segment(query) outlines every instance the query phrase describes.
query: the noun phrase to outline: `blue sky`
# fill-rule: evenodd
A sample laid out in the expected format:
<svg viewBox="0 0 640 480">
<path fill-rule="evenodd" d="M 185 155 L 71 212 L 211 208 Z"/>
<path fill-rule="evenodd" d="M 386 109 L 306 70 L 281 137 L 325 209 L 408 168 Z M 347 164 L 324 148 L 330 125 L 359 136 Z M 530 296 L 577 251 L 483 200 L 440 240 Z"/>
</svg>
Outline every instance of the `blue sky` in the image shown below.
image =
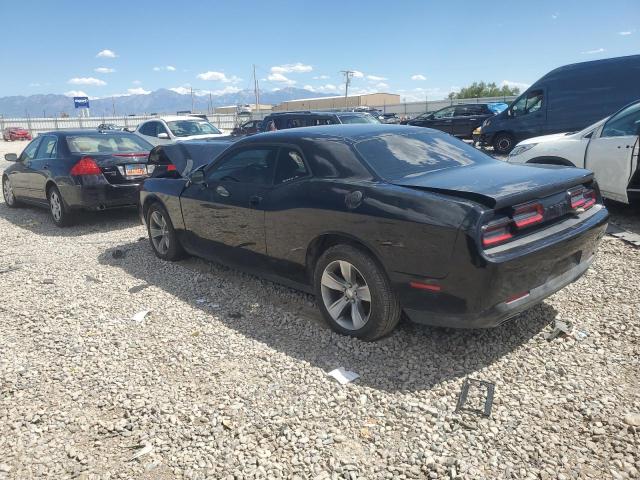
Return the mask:
<svg viewBox="0 0 640 480">
<path fill-rule="evenodd" d="M 112 0 L 100 2 L 0 1 L 4 18 L 0 54 L 0 96 L 45 93 L 89 94 L 92 98 L 145 92 L 168 87 L 184 93 L 192 87 L 200 94 L 230 92 L 252 87 L 252 64 L 256 64 L 262 90 L 270 90 L 290 85 L 318 92 L 338 94 L 344 90 L 340 70 L 349 69 L 357 71 L 351 87 L 354 92 L 389 91 L 409 100 L 442 99 L 448 92 L 477 80 L 528 85 L 554 67 L 575 62 L 640 53 L 640 0 L 503 1 L 475 2 L 458 0 L 436 1 L 289 1 L 197 2 Z"/>
</svg>

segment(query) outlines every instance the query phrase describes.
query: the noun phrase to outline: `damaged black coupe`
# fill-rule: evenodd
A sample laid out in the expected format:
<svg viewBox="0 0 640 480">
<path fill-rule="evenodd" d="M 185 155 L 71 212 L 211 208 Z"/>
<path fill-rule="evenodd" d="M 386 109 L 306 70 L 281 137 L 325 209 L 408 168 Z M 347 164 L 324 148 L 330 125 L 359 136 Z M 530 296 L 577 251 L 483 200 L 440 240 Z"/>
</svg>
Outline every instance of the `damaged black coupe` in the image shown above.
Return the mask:
<svg viewBox="0 0 640 480">
<path fill-rule="evenodd" d="M 186 253 L 225 263 L 314 294 L 325 318 L 335 331 L 369 340 L 380 338 L 395 328 L 403 312 L 413 321 L 440 326 L 474 328 L 497 326 L 579 278 L 589 268 L 609 218 L 591 171 L 555 166 L 520 166 L 498 161 L 442 132 L 423 128 L 366 124 L 313 127 L 255 135 L 227 145 L 197 163 L 188 155 L 177 156 L 172 170 L 145 180 L 140 193 L 140 213 L 148 229 L 151 246 L 158 257 L 173 261 Z M 186 169 L 188 162 L 202 166 Z"/>
</svg>

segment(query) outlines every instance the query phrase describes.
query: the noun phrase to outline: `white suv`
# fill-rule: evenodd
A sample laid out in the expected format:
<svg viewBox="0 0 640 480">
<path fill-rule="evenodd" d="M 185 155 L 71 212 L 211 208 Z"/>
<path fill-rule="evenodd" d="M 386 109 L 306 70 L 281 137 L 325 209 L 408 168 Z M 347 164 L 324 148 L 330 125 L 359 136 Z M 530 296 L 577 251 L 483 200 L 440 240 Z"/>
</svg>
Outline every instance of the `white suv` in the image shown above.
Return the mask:
<svg viewBox="0 0 640 480">
<path fill-rule="evenodd" d="M 166 144 L 171 142 L 201 139 L 214 138 L 224 136 L 222 132 L 206 120 L 194 117 L 176 116 L 164 116 L 145 121 L 136 128 L 135 133 L 154 145 Z"/>
</svg>

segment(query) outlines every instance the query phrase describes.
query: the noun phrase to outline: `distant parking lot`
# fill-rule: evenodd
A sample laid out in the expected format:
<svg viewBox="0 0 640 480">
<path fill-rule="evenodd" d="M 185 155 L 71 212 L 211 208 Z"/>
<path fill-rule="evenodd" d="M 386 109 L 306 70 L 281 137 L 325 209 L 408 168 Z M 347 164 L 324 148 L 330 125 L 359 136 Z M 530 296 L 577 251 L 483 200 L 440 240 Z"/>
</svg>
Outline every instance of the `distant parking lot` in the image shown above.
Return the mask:
<svg viewBox="0 0 640 480">
<path fill-rule="evenodd" d="M 0 478 L 273 478 L 455 478 L 484 479 L 638 478 L 640 467 L 640 362 L 640 249 L 606 236 L 595 263 L 585 276 L 507 325 L 492 330 L 466 331 L 422 327 L 406 322 L 388 338 L 370 344 L 332 333 L 322 322 L 309 296 L 194 257 L 175 263 L 162 262 L 154 256 L 134 210 L 89 214 L 68 230 L 55 227 L 47 211 L 32 208 L 10 209 L 0 200 L 0 287 L 4 293 L 0 315 Z M 454 413 L 461 386 L 467 377 L 496 383 L 492 417 L 485 418 L 473 413 Z M 640 210 L 611 202 L 612 222 L 640 234 Z M 325 373 L 342 366 L 361 375 L 358 381 L 342 387 Z M 546 340 L 555 318 L 571 322 L 573 333 Z M 26 142 L 0 142 L 0 172 L 6 167 L 4 152 L 20 153 Z"/>
</svg>

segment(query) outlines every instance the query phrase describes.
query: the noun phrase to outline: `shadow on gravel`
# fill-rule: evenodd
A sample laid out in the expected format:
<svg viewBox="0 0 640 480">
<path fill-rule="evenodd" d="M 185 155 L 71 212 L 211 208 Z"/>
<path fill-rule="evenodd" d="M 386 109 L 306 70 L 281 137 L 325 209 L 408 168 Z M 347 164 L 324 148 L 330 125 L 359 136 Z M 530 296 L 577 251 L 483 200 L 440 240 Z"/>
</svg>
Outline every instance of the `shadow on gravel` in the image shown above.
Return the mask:
<svg viewBox="0 0 640 480">
<path fill-rule="evenodd" d="M 59 228 L 55 225 L 48 210 L 32 206 L 22 206 L 18 208 L 9 208 L 3 201 L 0 205 L 0 217 L 10 222 L 16 226 L 27 230 L 35 234 L 44 236 L 71 237 L 104 232 L 108 232 L 132 227 L 141 224 L 135 208 L 114 209 L 101 212 L 80 212 L 74 225 L 69 227 Z"/>
<path fill-rule="evenodd" d="M 154 256 L 147 241 L 139 241 L 115 247 L 125 252 L 124 258 L 114 260 L 112 250 L 105 251 L 98 259 L 101 264 L 117 267 L 148 285 L 152 285 L 218 319 L 227 326 L 247 337 L 262 343 L 287 355 L 315 366 L 326 372 L 341 366 L 360 374 L 359 384 L 389 392 L 425 390 L 445 381 L 472 375 L 491 381 L 481 373 L 476 373 L 507 354 L 523 346 L 556 318 L 556 310 L 546 303 L 537 306 L 499 328 L 483 330 L 461 330 L 427 327 L 404 320 L 390 336 L 373 343 L 367 343 L 333 333 L 322 320 L 316 308 L 310 304 L 312 297 L 211 262 L 190 258 L 175 264 L 178 269 L 165 270 L 163 262 Z M 204 297 L 220 305 L 216 310 L 197 303 L 196 298 Z"/>
<path fill-rule="evenodd" d="M 618 226 L 637 234 L 640 234 L 640 202 L 630 205 L 610 200 L 606 200 L 605 203 L 610 215 L 610 222 L 615 224 Z"/>
</svg>

